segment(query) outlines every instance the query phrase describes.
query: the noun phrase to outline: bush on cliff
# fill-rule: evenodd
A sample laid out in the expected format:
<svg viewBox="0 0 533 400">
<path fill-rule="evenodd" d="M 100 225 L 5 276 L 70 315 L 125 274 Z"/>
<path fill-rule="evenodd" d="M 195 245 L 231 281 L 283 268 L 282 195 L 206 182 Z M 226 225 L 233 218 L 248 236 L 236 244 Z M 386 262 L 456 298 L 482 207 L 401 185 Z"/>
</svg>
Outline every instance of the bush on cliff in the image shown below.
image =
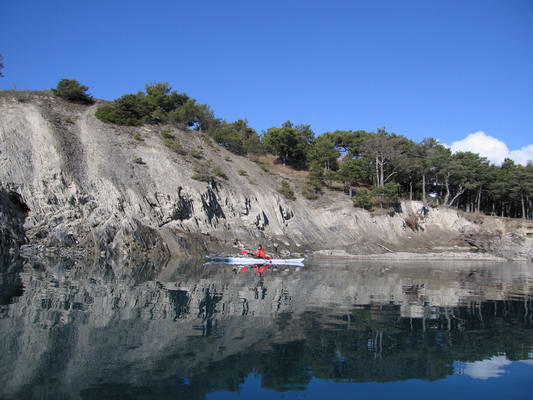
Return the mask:
<svg viewBox="0 0 533 400">
<path fill-rule="evenodd" d="M 294 200 L 296 199 L 295 194 L 293 190 L 290 186 L 288 182 L 289 181 L 283 180 L 280 187 L 277 191 L 281 194 L 286 198 L 290 200 Z"/>
<path fill-rule="evenodd" d="M 221 146 L 234 153 L 239 155 L 254 154 L 258 154 L 264 152 L 260 137 L 254 129 L 248 126 L 248 122 L 245 120 L 239 120 L 232 123 L 224 121 L 220 121 L 209 129 L 209 134 L 214 141 Z"/>
<path fill-rule="evenodd" d="M 371 209 L 372 207 L 373 202 L 374 198 L 372 192 L 369 190 L 365 188 L 360 188 L 362 189 L 358 189 L 356 195 L 352 199 L 354 206 L 366 209 Z"/>
<path fill-rule="evenodd" d="M 68 101 L 74 102 L 82 104 L 92 104 L 95 100 L 87 93 L 86 93 L 89 88 L 85 85 L 81 85 L 78 81 L 70 79 L 62 79 L 57 83 L 56 88 L 51 89 L 54 94 Z"/>
<path fill-rule="evenodd" d="M 138 126 L 142 125 L 147 121 L 147 117 L 150 113 L 150 109 L 148 105 L 144 100 L 144 95 L 141 91 L 137 93 L 125 95 L 116 100 L 112 104 L 99 107 L 96 111 L 95 116 L 104 122 L 130 126 Z"/>
<path fill-rule="evenodd" d="M 122 125 L 138 126 L 145 124 L 170 123 L 182 128 L 194 128 L 207 130 L 214 120 L 214 114 L 206 104 L 198 104 L 186 94 L 174 92 L 166 82 L 146 85 L 144 92 L 140 91 L 134 94 L 127 94 L 117 99 L 113 103 L 97 108 L 96 117 L 104 122 Z"/>
<path fill-rule="evenodd" d="M 213 164 L 211 160 L 205 161 L 193 161 L 193 171 L 194 173 L 191 178 L 198 181 L 203 182 L 210 182 L 216 180 L 216 178 L 221 178 L 227 181 L 228 177 L 221 168 Z"/>
<path fill-rule="evenodd" d="M 170 149 L 173 152 L 180 155 L 185 155 L 188 153 L 187 152 L 178 139 L 164 139 L 163 141 L 163 145 Z"/>
<path fill-rule="evenodd" d="M 378 199 L 382 206 L 395 206 L 399 203 L 400 195 L 399 197 L 400 185 L 394 182 L 389 182 L 384 185 L 385 186 L 374 188 L 373 195 Z"/>
</svg>

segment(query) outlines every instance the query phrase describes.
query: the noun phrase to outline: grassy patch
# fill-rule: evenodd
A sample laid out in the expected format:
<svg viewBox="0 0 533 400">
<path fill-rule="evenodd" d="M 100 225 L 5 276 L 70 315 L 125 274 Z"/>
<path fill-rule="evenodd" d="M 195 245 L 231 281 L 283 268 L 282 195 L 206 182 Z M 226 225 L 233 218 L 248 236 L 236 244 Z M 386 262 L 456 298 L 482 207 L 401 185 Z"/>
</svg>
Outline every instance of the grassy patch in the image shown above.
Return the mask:
<svg viewBox="0 0 533 400">
<path fill-rule="evenodd" d="M 229 178 L 225 173 L 220 167 L 216 166 L 212 166 L 212 160 L 207 160 L 205 161 L 194 161 L 193 168 L 194 174 L 192 175 L 192 179 L 203 182 L 209 182 L 218 178 L 226 180 Z"/>
<path fill-rule="evenodd" d="M 200 150 L 193 150 L 188 154 L 191 156 L 196 159 L 200 159 L 204 158 L 204 153 Z"/>
<path fill-rule="evenodd" d="M 280 187 L 277 191 L 281 194 L 286 198 L 290 200 L 294 200 L 296 199 L 295 194 L 293 190 L 290 186 L 288 182 L 289 181 L 283 180 L 281 183 Z"/>
<path fill-rule="evenodd" d="M 203 182 L 210 182 L 213 178 L 210 174 L 194 173 L 191 178 L 198 181 Z"/>
<path fill-rule="evenodd" d="M 302 192 L 303 197 L 309 200 L 315 200 L 319 198 L 319 196 L 318 194 L 313 188 L 306 186 Z"/>
<path fill-rule="evenodd" d="M 223 178 L 223 179 L 227 180 L 228 178 L 227 176 L 222 169 L 218 167 L 214 167 L 212 171 L 213 174 L 217 177 Z"/>
<path fill-rule="evenodd" d="M 182 155 L 186 155 L 188 153 L 187 152 L 183 147 L 179 141 L 180 140 L 174 139 L 165 139 L 164 141 L 163 139 L 163 144 L 172 151 L 178 154 Z"/>
<path fill-rule="evenodd" d="M 267 164 L 261 161 L 258 161 L 256 162 L 258 165 L 264 172 L 271 173 L 271 172 Z"/>
<path fill-rule="evenodd" d="M 211 172 L 211 166 L 210 162 L 205 162 L 195 161 L 193 164 L 193 171 L 194 173 L 191 178 L 198 181 L 203 182 L 209 182 L 214 179 L 214 175 Z"/>
<path fill-rule="evenodd" d="M 175 137 L 168 129 L 164 129 L 159 132 L 161 136 L 165 139 L 174 139 Z"/>
</svg>

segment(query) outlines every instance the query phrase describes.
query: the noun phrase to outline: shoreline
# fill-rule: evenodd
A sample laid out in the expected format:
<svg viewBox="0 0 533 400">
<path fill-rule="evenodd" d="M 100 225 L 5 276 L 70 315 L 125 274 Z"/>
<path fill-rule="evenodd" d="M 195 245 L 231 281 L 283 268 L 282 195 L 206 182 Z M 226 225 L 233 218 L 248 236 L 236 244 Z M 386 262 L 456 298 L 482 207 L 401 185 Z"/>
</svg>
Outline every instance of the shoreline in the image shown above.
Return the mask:
<svg viewBox="0 0 533 400">
<path fill-rule="evenodd" d="M 319 250 L 311 253 L 313 257 L 332 257 L 342 259 L 362 260 L 367 261 L 371 260 L 384 261 L 399 261 L 422 260 L 449 261 L 479 261 L 502 262 L 507 262 L 511 261 L 516 262 L 530 262 L 530 260 L 523 258 L 517 258 L 509 259 L 485 253 L 475 253 L 453 252 L 448 251 L 444 252 L 431 252 L 423 253 L 401 252 L 396 252 L 376 254 L 350 254 L 343 250 Z"/>
</svg>

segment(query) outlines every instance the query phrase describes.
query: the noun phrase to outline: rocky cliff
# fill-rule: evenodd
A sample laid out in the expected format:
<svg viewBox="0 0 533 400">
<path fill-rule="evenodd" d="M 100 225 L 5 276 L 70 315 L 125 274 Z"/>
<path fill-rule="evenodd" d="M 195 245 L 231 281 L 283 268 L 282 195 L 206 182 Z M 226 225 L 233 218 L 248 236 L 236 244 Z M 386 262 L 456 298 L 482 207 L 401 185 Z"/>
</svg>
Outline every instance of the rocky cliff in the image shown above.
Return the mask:
<svg viewBox="0 0 533 400">
<path fill-rule="evenodd" d="M 282 173 L 272 173 L 246 158 L 237 156 L 214 144 L 202 133 L 155 126 L 121 127 L 105 124 L 93 117 L 96 107 L 71 104 L 46 92 L 0 92 L 0 188 L 1 248 L 3 253 L 28 239 L 30 243 L 43 249 L 81 250 L 93 257 L 109 259 L 123 255 L 141 255 L 161 263 L 174 255 L 226 251 L 230 248 L 243 245 L 253 246 L 261 242 L 276 251 L 288 250 L 299 252 L 324 249 L 342 249 L 355 254 L 413 249 L 424 250 L 437 246 L 467 245 L 461 239 L 463 233 L 480 231 L 480 225 L 449 209 L 430 209 L 417 202 L 402 203 L 402 212 L 377 216 L 355 207 L 343 193 L 328 192 L 319 201 L 308 201 L 299 194 L 298 180 Z M 297 200 L 288 200 L 276 191 L 283 179 L 289 179 L 297 192 Z M 212 169 L 216 167 L 220 173 L 207 183 L 192 179 L 199 168 Z M 160 131 L 164 128 L 179 142 L 182 151 L 176 152 L 165 146 Z M 417 220 L 416 228 L 406 222 L 409 217 Z"/>
</svg>

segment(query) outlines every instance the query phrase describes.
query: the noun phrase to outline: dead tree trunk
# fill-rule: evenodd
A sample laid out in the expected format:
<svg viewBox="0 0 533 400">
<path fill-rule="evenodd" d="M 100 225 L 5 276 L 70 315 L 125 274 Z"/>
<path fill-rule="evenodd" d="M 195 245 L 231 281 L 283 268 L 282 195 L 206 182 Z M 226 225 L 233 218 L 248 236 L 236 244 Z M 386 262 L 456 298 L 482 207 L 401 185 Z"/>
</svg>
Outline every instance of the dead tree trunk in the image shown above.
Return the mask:
<svg viewBox="0 0 533 400">
<path fill-rule="evenodd" d="M 426 202 L 426 175 L 424 172 L 422 175 L 422 200 L 425 204 Z"/>
</svg>

